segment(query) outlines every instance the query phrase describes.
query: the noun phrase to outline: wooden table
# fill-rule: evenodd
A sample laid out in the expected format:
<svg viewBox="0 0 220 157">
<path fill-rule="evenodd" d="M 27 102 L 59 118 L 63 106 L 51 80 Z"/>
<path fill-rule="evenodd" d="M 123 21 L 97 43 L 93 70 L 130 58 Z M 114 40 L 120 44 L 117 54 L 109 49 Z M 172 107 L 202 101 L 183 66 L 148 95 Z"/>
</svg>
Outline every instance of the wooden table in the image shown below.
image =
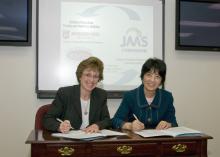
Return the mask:
<svg viewBox="0 0 220 157">
<path fill-rule="evenodd" d="M 50 132 L 46 131 L 38 130 L 33 130 L 28 137 L 25 144 L 31 144 L 31 157 L 59 157 L 63 156 L 78 157 L 120 157 L 124 156 L 135 157 L 207 157 L 207 140 L 213 138 L 207 135 L 188 137 L 163 137 L 147 138 L 143 138 L 129 131 L 121 131 L 127 133 L 128 135 L 119 136 L 115 137 L 110 137 L 99 139 L 92 141 L 75 140 L 71 139 L 67 139 L 52 137 Z"/>
</svg>

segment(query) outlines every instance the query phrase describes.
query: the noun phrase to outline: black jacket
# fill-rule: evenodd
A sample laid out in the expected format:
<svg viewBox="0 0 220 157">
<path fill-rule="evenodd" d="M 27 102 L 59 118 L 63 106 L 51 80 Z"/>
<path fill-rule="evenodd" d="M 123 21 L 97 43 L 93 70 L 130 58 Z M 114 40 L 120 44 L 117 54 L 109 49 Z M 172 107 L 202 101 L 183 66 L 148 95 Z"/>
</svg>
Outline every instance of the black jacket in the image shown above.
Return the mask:
<svg viewBox="0 0 220 157">
<path fill-rule="evenodd" d="M 56 118 L 60 118 L 62 120 L 69 120 L 71 124 L 72 127 L 79 130 L 82 123 L 82 115 L 80 99 L 80 87 L 79 85 L 75 85 L 73 86 L 63 87 L 58 90 L 55 98 L 50 109 L 43 119 L 43 124 L 45 128 L 51 131 L 58 131 L 58 129 L 60 124 L 61 123 L 56 120 Z M 98 125 L 100 129 L 108 128 L 112 125 L 111 124 L 109 113 L 107 106 L 107 94 L 105 90 L 99 88 L 95 88 L 91 93 L 90 102 L 89 121 L 89 125 L 94 124 L 94 123 Z"/>
</svg>

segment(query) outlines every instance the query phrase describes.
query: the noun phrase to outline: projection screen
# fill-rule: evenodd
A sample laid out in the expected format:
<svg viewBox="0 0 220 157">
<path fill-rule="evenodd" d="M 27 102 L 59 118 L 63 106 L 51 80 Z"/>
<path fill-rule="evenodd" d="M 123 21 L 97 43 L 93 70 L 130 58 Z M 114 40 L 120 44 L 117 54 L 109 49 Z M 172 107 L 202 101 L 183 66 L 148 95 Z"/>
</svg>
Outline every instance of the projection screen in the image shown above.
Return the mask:
<svg viewBox="0 0 220 157">
<path fill-rule="evenodd" d="M 101 59 L 104 63 L 104 79 L 97 86 L 107 90 L 109 98 L 120 98 L 123 92 L 134 88 L 140 85 L 141 81 L 140 77 L 141 67 L 146 60 L 151 57 L 155 57 L 163 59 L 163 28 L 163 24 L 164 1 L 160 0 L 72 0 L 37 0 L 37 66 L 36 91 L 39 98 L 54 98 L 55 94 L 59 87 L 68 86 L 78 83 L 75 74 L 79 62 L 91 56 L 95 56 Z"/>
</svg>

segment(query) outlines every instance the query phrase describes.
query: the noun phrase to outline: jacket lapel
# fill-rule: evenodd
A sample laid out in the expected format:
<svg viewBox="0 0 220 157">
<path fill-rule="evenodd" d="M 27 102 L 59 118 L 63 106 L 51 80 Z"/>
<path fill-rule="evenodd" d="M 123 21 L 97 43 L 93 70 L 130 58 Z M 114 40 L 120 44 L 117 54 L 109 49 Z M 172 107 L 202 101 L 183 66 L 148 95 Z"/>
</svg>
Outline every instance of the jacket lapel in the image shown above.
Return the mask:
<svg viewBox="0 0 220 157">
<path fill-rule="evenodd" d="M 80 86 L 78 85 L 73 89 L 72 96 L 72 101 L 71 102 L 73 103 L 73 107 L 79 117 L 82 119 L 81 103 L 80 100 Z"/>
<path fill-rule="evenodd" d="M 94 89 L 91 94 L 90 101 L 90 105 L 89 120 L 90 125 L 91 123 L 92 122 L 94 117 L 95 117 L 97 108 L 98 107 L 97 102 L 99 102 L 95 99 L 97 99 L 95 95 L 95 89 Z"/>
</svg>

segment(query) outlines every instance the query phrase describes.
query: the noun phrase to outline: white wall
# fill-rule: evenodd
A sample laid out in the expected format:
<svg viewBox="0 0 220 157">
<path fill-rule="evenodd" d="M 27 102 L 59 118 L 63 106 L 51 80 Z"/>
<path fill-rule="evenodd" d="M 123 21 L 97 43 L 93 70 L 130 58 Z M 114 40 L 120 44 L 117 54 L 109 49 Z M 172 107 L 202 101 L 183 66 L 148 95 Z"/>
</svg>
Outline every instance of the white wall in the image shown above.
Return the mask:
<svg viewBox="0 0 220 157">
<path fill-rule="evenodd" d="M 205 52 L 191 51 L 187 52 L 183 51 L 176 51 L 174 47 L 175 35 L 175 0 L 166 0 L 166 5 L 165 52 L 165 58 L 168 68 L 166 87 L 168 90 L 172 91 L 175 99 L 175 104 L 177 112 L 177 117 L 179 124 L 201 130 L 214 137 L 214 139 L 208 141 L 208 151 L 209 157 L 217 157 L 220 152 L 218 146 L 220 143 L 220 129 L 218 119 L 220 119 L 219 112 L 220 94 L 220 75 L 219 71 L 220 63 L 220 52 Z M 0 148 L 1 156 L 14 157 L 30 157 L 30 146 L 25 144 L 25 141 L 30 131 L 34 126 L 34 118 L 36 110 L 41 105 L 52 101 L 50 100 L 40 100 L 36 98 L 35 89 L 36 65 L 36 46 L 35 42 L 36 34 L 35 20 L 36 16 L 35 12 L 36 8 L 35 0 L 33 0 L 33 45 L 30 47 L 0 47 L 0 117 L 1 121 L 0 126 L 1 131 L 0 136 L 1 141 Z M 112 116 L 121 100 L 109 100 L 109 108 L 111 112 Z"/>
</svg>

